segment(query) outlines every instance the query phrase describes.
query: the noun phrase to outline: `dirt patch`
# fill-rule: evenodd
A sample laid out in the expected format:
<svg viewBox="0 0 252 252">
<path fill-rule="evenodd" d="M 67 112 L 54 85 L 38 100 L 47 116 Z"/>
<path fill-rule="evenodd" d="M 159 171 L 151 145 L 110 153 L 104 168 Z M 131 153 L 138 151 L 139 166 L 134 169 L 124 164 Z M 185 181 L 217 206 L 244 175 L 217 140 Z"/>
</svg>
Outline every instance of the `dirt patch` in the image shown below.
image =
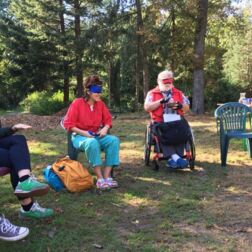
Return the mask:
<svg viewBox="0 0 252 252">
<path fill-rule="evenodd" d="M 22 123 L 27 124 L 32 126 L 34 130 L 39 130 L 37 131 L 56 128 L 59 125 L 62 118 L 63 117 L 59 115 L 49 116 L 40 116 L 27 113 L 25 114 L 21 114 L 9 115 L 3 116 L 0 118 L 1 120 L 2 127 L 7 127 L 13 125 L 17 123 Z"/>
</svg>

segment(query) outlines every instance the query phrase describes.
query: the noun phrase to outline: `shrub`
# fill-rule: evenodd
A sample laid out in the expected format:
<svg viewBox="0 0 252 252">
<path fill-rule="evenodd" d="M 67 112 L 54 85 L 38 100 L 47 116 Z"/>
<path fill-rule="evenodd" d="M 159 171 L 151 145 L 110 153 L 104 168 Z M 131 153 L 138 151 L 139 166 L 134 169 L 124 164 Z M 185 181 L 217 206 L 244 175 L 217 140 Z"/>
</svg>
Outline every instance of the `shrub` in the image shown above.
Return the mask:
<svg viewBox="0 0 252 252">
<path fill-rule="evenodd" d="M 210 85 L 205 88 L 205 108 L 208 110 L 215 109 L 218 102 L 219 103 L 224 103 L 229 102 L 238 101 L 240 95 L 241 94 L 239 93 L 244 91 L 244 87 L 237 85 L 230 84 L 228 81 L 224 80 L 220 80 L 214 85 Z"/>
<path fill-rule="evenodd" d="M 20 104 L 25 110 L 37 115 L 51 115 L 59 111 L 65 107 L 67 107 L 66 106 L 63 101 L 63 93 L 60 91 L 57 92 L 52 94 L 52 93 L 44 91 L 40 92 L 35 92 L 28 95 Z M 72 96 L 70 100 L 74 99 L 73 98 Z"/>
</svg>

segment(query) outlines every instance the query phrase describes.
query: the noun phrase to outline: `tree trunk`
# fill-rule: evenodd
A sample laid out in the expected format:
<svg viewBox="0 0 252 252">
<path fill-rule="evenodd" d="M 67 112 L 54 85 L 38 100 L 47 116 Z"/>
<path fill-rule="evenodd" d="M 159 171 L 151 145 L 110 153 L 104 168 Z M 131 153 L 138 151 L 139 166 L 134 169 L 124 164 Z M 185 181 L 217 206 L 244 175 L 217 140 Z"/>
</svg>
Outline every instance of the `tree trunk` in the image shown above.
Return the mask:
<svg viewBox="0 0 252 252">
<path fill-rule="evenodd" d="M 112 80 L 113 76 L 112 78 L 113 73 L 112 68 L 112 63 L 113 62 L 109 61 L 108 68 L 109 81 L 108 82 L 108 107 L 111 108 L 111 100 L 112 98 L 111 95 L 112 97 L 111 92 L 111 86 Z"/>
<path fill-rule="evenodd" d="M 147 58 L 147 51 L 144 42 L 144 28 L 142 15 L 141 0 L 137 0 L 135 1 L 137 13 L 137 52 L 136 73 L 136 101 L 137 107 L 136 107 L 138 110 L 138 105 L 143 102 L 143 101 L 146 96 L 149 89 L 149 72 Z"/>
<path fill-rule="evenodd" d="M 174 59 L 176 58 L 175 45 L 175 35 L 176 37 L 175 32 L 176 28 L 175 17 L 176 19 L 175 14 L 175 10 L 173 2 L 171 5 L 171 17 L 172 21 L 171 36 L 171 59 L 170 66 L 171 70 L 174 70 L 175 68 L 175 64 Z M 168 70 L 170 70 L 169 68 Z"/>
<path fill-rule="evenodd" d="M 193 84 L 193 94 L 192 111 L 197 114 L 201 114 L 204 113 L 204 87 L 205 83 L 204 72 L 204 59 L 205 43 L 205 39 L 207 24 L 208 1 L 209 0 L 199 0 L 198 12 L 198 16 L 196 26 L 195 34 L 194 57 L 193 56 L 194 61 Z"/>
<path fill-rule="evenodd" d="M 146 97 L 149 90 L 150 77 L 149 76 L 149 67 L 148 65 L 145 51 L 144 50 L 143 63 L 143 94 L 144 98 Z"/>
<path fill-rule="evenodd" d="M 69 101 L 69 67 L 68 63 L 66 59 L 67 55 L 66 42 L 65 25 L 64 16 L 64 9 L 63 0 L 59 0 L 60 10 L 59 14 L 60 22 L 60 32 L 62 36 L 61 37 L 61 42 L 63 46 L 63 68 L 64 74 L 63 72 L 64 78 L 64 85 L 63 89 L 64 95 L 64 102 L 66 105 Z"/>
<path fill-rule="evenodd" d="M 111 90 L 113 105 L 117 107 L 120 107 L 120 84 L 119 80 L 120 72 L 120 60 L 116 60 L 116 62 L 114 62 L 112 72 L 111 86 Z"/>
<path fill-rule="evenodd" d="M 118 79 L 120 71 L 120 61 L 115 62 L 111 61 L 110 60 L 109 67 L 109 100 L 108 104 L 111 109 L 111 106 L 120 107 L 120 89 L 118 81 Z"/>
<path fill-rule="evenodd" d="M 136 80 L 135 85 L 135 110 L 137 110 L 138 112 L 139 107 L 138 109 L 139 105 L 140 89 L 140 70 L 139 70 L 140 68 L 138 60 L 137 59 L 136 66 L 136 72 L 135 79 L 136 77 L 135 82 Z"/>
<path fill-rule="evenodd" d="M 82 48 L 80 34 L 81 36 L 80 21 L 80 1 L 78 0 L 74 0 L 74 4 L 75 18 L 74 22 L 75 24 L 75 54 L 76 72 L 77 88 L 76 93 L 77 97 L 79 97 L 83 96 L 83 71 L 82 60 L 83 52 Z"/>
<path fill-rule="evenodd" d="M 108 70 L 109 80 L 108 86 L 109 90 L 109 106 L 110 108 L 114 106 L 119 107 L 120 105 L 120 89 L 118 80 L 120 77 L 119 78 L 120 66 L 120 61 L 115 59 L 115 54 L 116 52 L 113 44 L 114 38 L 113 39 L 114 34 L 111 30 L 108 32 L 109 48 L 110 48 L 107 61 L 109 62 Z M 118 12 L 120 8 L 121 0 L 117 0 L 115 4 L 112 8 L 110 14 L 110 19 L 117 19 Z"/>
</svg>

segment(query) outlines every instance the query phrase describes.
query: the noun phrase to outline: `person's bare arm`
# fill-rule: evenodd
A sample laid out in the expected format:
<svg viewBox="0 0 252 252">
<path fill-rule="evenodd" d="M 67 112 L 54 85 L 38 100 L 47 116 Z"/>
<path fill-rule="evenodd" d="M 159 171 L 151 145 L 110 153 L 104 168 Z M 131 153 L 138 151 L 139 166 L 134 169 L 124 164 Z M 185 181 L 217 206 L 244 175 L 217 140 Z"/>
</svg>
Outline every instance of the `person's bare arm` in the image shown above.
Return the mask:
<svg viewBox="0 0 252 252">
<path fill-rule="evenodd" d="M 31 129 L 32 127 L 32 126 L 20 123 L 18 124 L 16 124 L 11 127 L 13 131 L 24 130 Z"/>
<path fill-rule="evenodd" d="M 161 106 L 161 101 L 164 99 L 162 99 L 152 102 L 145 102 L 144 107 L 144 109 L 148 112 L 150 112 L 156 109 L 160 106 Z"/>
<path fill-rule="evenodd" d="M 83 130 L 76 127 L 72 127 L 71 130 L 71 131 L 83 136 L 91 138 L 94 137 L 88 133 L 88 131 Z"/>
</svg>

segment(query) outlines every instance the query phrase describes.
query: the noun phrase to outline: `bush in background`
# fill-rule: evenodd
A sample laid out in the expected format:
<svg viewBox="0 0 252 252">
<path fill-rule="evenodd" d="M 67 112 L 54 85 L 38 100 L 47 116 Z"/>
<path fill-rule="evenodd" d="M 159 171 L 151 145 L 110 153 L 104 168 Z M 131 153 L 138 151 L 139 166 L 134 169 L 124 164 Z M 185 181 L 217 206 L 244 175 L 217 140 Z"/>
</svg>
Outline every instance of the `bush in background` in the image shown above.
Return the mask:
<svg viewBox="0 0 252 252">
<path fill-rule="evenodd" d="M 65 107 L 66 107 L 66 104 L 64 104 L 63 99 L 63 92 L 59 91 L 55 93 L 51 93 L 46 91 L 41 91 L 43 92 L 34 92 L 28 95 L 20 104 L 25 110 L 34 114 L 39 115 L 51 115 L 59 111 Z M 73 95 L 70 95 L 70 101 L 74 100 L 73 99 Z"/>
<path fill-rule="evenodd" d="M 234 85 L 230 84 L 227 80 L 223 79 L 218 81 L 214 85 L 210 85 L 205 88 L 205 109 L 208 110 L 216 109 L 217 103 L 236 102 L 238 101 L 240 96 L 240 92 L 244 92 L 244 87 L 238 85 Z"/>
</svg>

